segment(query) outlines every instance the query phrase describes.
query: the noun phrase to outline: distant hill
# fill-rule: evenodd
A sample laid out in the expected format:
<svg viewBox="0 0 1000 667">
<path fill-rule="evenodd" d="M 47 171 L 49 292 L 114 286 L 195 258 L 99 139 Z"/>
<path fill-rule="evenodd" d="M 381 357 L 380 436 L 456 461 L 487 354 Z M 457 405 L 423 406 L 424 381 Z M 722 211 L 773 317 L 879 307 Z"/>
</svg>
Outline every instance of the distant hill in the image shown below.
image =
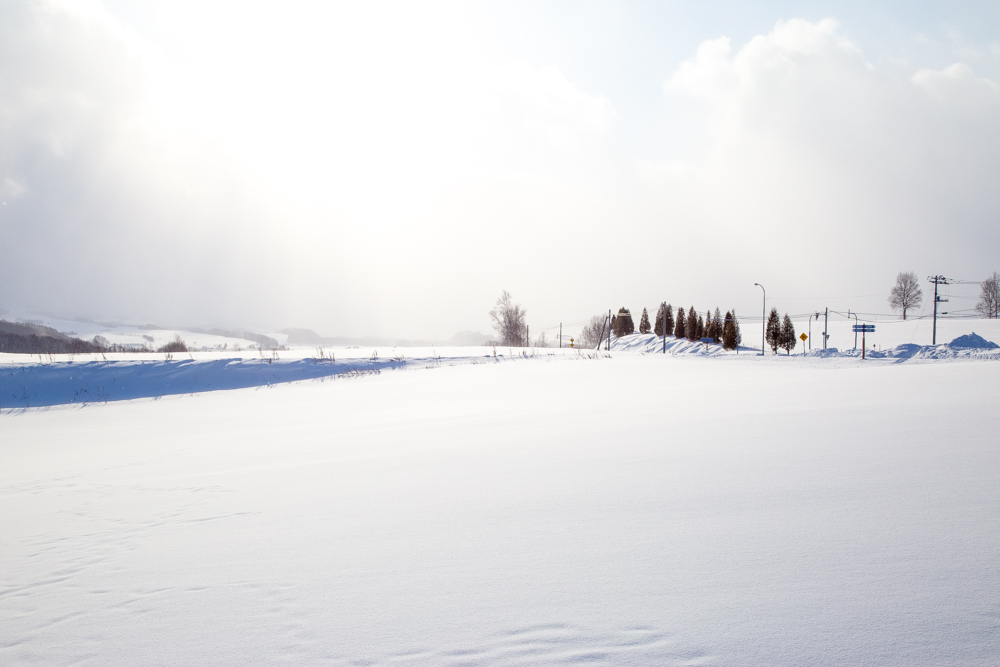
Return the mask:
<svg viewBox="0 0 1000 667">
<path fill-rule="evenodd" d="M 0 320 L 0 353 L 31 354 L 72 354 L 96 352 L 100 352 L 102 347 L 94 343 L 71 337 L 52 328 L 40 324 L 11 322 Z"/>
<path fill-rule="evenodd" d="M 288 334 L 288 344 L 293 345 L 331 345 L 335 339 L 323 337 L 311 329 L 297 328 L 287 328 L 279 331 L 279 333 Z"/>
<path fill-rule="evenodd" d="M 265 349 L 278 349 L 282 347 L 277 340 L 272 337 L 243 330 L 231 330 L 216 328 L 209 329 L 191 328 L 190 332 L 212 335 L 229 338 L 235 338 L 247 340 L 256 343 L 261 347 Z"/>
</svg>

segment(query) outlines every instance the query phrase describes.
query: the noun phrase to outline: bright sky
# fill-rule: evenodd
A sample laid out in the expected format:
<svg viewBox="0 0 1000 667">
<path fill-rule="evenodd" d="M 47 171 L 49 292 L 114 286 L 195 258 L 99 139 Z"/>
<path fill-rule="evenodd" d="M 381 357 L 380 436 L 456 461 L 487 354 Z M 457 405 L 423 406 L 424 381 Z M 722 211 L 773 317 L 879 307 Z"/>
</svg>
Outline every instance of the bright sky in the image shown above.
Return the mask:
<svg viewBox="0 0 1000 667">
<path fill-rule="evenodd" d="M 796 314 L 829 307 L 888 314 L 885 298 L 898 270 L 978 281 L 1000 267 L 1000 10 L 998 3 L 736 2 L 729 3 L 519 2 L 444 3 L 200 2 L 7 2 L 0 9 L 0 317 L 34 313 L 180 325 L 313 328 L 325 335 L 445 338 L 462 329 L 489 331 L 487 312 L 503 288 L 526 307 L 533 332 L 625 305 L 635 313 L 661 302 L 758 314 L 762 282 L 779 308 Z"/>
</svg>

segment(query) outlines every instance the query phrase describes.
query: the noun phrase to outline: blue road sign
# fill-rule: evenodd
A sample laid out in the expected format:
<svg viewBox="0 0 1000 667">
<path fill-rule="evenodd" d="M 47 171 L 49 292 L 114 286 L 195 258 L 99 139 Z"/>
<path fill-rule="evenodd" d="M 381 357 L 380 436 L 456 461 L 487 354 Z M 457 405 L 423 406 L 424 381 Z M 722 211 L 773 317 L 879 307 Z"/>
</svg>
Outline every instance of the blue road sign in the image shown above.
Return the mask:
<svg viewBox="0 0 1000 667">
<path fill-rule="evenodd" d="M 852 325 L 853 332 L 858 333 L 875 332 L 875 325 L 869 324 L 861 324 L 859 325 Z"/>
</svg>

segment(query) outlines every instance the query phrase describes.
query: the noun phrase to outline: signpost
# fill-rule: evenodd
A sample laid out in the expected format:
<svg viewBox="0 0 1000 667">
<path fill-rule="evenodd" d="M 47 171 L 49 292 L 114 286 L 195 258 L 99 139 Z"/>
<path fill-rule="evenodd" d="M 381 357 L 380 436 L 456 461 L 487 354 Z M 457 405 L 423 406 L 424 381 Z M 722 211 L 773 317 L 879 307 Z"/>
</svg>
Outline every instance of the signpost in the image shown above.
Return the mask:
<svg viewBox="0 0 1000 667">
<path fill-rule="evenodd" d="M 805 343 L 808 338 L 807 334 L 803 332 L 803 333 L 800 334 L 799 338 L 802 340 L 803 344 L 803 354 L 807 353 L 806 352 Z"/>
<path fill-rule="evenodd" d="M 855 333 L 862 332 L 862 359 L 865 359 L 865 333 L 875 331 L 875 325 L 871 324 L 856 324 L 852 326 Z"/>
</svg>

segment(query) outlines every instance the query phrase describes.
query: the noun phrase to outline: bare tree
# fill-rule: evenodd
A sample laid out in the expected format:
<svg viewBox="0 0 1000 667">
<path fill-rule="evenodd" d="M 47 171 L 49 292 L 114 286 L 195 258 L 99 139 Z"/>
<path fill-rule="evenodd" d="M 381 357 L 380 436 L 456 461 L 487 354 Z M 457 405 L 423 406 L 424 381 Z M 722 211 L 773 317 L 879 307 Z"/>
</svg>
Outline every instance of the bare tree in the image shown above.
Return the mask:
<svg viewBox="0 0 1000 667">
<path fill-rule="evenodd" d="M 981 289 L 980 300 L 976 306 L 976 310 L 984 317 L 994 319 L 1000 317 L 1000 276 L 995 271 L 991 276 L 982 282 Z"/>
<path fill-rule="evenodd" d="M 580 334 L 576 347 L 587 349 L 592 348 L 596 348 L 608 333 L 607 328 L 607 317 L 604 315 L 595 315 L 591 319 L 584 327 Z"/>
<path fill-rule="evenodd" d="M 546 335 L 543 330 L 536 338 L 534 344 L 535 347 L 540 347 L 544 348 L 549 347 L 549 342 Z"/>
<path fill-rule="evenodd" d="M 922 302 L 922 292 L 919 286 L 916 275 L 912 272 L 900 272 L 897 276 L 896 285 L 891 289 L 888 301 L 893 310 L 898 310 L 902 312 L 902 319 L 905 320 L 907 311 L 919 307 Z"/>
<path fill-rule="evenodd" d="M 519 305 L 514 303 L 510 294 L 505 289 L 498 299 L 495 306 L 489 313 L 501 345 L 512 346 L 521 346 L 527 344 L 526 315 L 526 310 Z"/>
</svg>

